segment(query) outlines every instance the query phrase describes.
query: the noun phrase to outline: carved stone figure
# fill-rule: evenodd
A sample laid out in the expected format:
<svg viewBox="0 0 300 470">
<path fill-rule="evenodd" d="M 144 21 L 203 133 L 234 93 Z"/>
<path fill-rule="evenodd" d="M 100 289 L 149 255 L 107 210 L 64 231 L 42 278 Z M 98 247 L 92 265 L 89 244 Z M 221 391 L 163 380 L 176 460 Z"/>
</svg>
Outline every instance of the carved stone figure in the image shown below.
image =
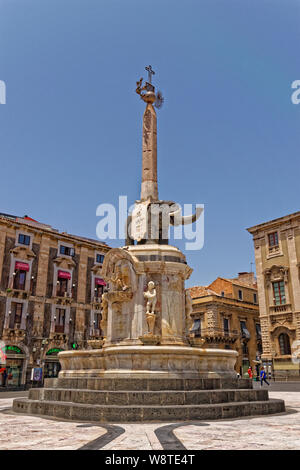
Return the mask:
<svg viewBox="0 0 300 470">
<path fill-rule="evenodd" d="M 154 312 L 157 300 L 157 295 L 155 287 L 155 283 L 153 281 L 149 281 L 151 282 L 148 282 L 148 289 L 145 293 L 144 291 L 144 296 L 147 300 L 146 309 L 146 314 L 150 314 L 150 313 L 154 314 L 156 312 Z"/>
<path fill-rule="evenodd" d="M 155 308 L 157 300 L 157 295 L 155 287 L 155 283 L 153 281 L 149 281 L 151 282 L 148 282 L 148 289 L 145 293 L 144 291 L 144 296 L 147 300 L 146 309 L 146 317 L 148 328 L 148 334 L 152 335 L 154 334 L 155 318 Z"/>
<path fill-rule="evenodd" d="M 115 290 L 123 290 L 123 286 L 122 275 L 120 266 L 116 266 L 115 269 L 115 271 L 111 278 L 111 281 L 113 282 Z"/>
</svg>

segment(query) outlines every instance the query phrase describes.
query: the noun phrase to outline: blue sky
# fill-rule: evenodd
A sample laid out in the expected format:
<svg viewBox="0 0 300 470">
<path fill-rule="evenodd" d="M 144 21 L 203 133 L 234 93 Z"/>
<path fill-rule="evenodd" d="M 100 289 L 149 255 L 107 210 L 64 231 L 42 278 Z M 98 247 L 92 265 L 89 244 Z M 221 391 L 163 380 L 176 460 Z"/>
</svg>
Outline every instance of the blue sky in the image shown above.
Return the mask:
<svg viewBox="0 0 300 470">
<path fill-rule="evenodd" d="M 205 203 L 205 242 L 203 250 L 185 253 L 194 271 L 187 285 L 208 284 L 218 276 L 233 277 L 240 271 L 247 271 L 254 260 L 252 240 L 245 228 L 299 210 L 299 190 L 300 106 L 291 103 L 291 83 L 300 78 L 299 54 L 300 34 L 300 2 L 296 0 L 189 0 L 175 2 L 170 0 L 0 0 L 0 79 L 6 82 L 8 103 L 0 106 L 0 150 L 1 160 L 0 211 L 20 215 L 26 214 L 66 232 L 96 238 L 96 207 L 102 202 L 117 204 L 119 195 L 127 195 L 130 203 L 139 198 L 141 171 L 141 123 L 144 105 L 135 93 L 135 83 L 142 76 L 146 77 L 144 67 L 150 63 L 156 72 L 154 82 L 166 97 L 164 107 L 158 111 L 158 166 L 160 198 L 185 203 Z"/>
</svg>

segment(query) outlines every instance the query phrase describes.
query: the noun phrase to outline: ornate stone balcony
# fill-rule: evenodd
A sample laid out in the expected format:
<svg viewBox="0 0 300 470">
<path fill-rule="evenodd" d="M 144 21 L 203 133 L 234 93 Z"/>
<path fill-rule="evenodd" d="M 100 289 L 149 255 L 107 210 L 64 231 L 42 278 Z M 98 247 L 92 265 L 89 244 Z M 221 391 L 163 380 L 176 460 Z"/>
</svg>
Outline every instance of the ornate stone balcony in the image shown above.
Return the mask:
<svg viewBox="0 0 300 470">
<path fill-rule="evenodd" d="M 21 299 L 27 299 L 30 297 L 31 293 L 29 290 L 18 289 L 12 288 L 7 288 L 6 291 L 7 296 L 9 297 Z"/>
<path fill-rule="evenodd" d="M 54 298 L 56 299 L 56 303 L 59 304 L 66 305 L 71 304 L 73 300 L 72 295 L 72 293 L 67 292 L 63 292 L 57 291 L 56 295 Z"/>
<path fill-rule="evenodd" d="M 271 314 L 278 313 L 284 313 L 282 312 L 292 313 L 291 304 L 282 304 L 280 305 L 276 305 L 270 306 L 270 312 Z"/>
<path fill-rule="evenodd" d="M 201 330 L 201 337 L 196 338 L 198 337 L 191 338 L 191 341 L 196 343 L 198 339 L 204 339 L 206 344 L 207 343 L 212 344 L 216 343 L 233 344 L 240 336 L 240 335 L 237 330 L 231 330 L 227 331 L 222 329 L 216 328 L 207 328 Z"/>
<path fill-rule="evenodd" d="M 22 341 L 25 339 L 26 335 L 26 330 L 18 328 L 17 328 L 15 324 L 14 328 L 5 328 L 3 331 L 2 337 L 3 341 Z"/>
<path fill-rule="evenodd" d="M 91 328 L 90 333 L 90 337 L 93 338 L 101 338 L 101 330 L 98 328 Z"/>
</svg>

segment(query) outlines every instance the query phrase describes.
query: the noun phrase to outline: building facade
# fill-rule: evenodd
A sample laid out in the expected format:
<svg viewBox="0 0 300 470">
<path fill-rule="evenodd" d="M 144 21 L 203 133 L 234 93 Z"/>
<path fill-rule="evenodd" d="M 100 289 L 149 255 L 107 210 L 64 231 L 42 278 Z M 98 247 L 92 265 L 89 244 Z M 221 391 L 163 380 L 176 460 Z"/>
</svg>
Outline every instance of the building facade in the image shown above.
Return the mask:
<svg viewBox="0 0 300 470">
<path fill-rule="evenodd" d="M 262 347 L 256 281 L 253 273 L 240 273 L 238 277 L 233 279 L 218 278 L 208 286 L 204 287 L 200 286 L 190 288 L 189 291 L 192 298 L 192 307 L 190 331 L 191 341 L 207 347 L 233 349 L 238 352 L 238 358 L 235 367 L 237 372 L 244 376 L 248 376 L 247 371 L 251 364 L 255 375 L 259 364 Z"/>
<path fill-rule="evenodd" d="M 258 288 L 259 304 L 263 346 L 263 360 L 271 366 L 275 377 L 294 378 L 299 377 L 299 357 L 293 360 L 292 355 L 296 356 L 298 347 L 300 343 L 300 212 L 289 215 L 247 229 L 253 235 Z"/>
<path fill-rule="evenodd" d="M 40 223 L 26 216 L 22 218 L 0 213 L 0 336 L 1 344 L 0 351 L 1 369 L 5 367 L 8 373 L 7 386 L 20 387 L 31 382 L 33 369 L 42 378 L 57 376 L 60 367 L 57 355 L 59 351 L 74 348 L 87 348 L 93 339 L 101 340 L 101 298 L 105 283 L 101 277 L 101 271 L 105 253 L 110 249 L 107 245 L 98 241 L 59 232 L 48 225 Z"/>
</svg>

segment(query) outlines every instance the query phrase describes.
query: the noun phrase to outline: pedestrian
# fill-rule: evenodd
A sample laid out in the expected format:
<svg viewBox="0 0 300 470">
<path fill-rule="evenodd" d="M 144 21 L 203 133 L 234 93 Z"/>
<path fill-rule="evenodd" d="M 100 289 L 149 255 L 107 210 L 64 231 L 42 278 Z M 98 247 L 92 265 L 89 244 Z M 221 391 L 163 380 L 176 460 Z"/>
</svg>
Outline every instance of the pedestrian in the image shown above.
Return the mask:
<svg viewBox="0 0 300 470">
<path fill-rule="evenodd" d="M 260 376 L 261 386 L 263 385 L 263 381 L 264 382 L 268 385 L 270 385 L 268 381 L 266 379 L 266 373 L 264 367 L 261 368 Z"/>
<path fill-rule="evenodd" d="M 7 376 L 8 376 L 6 368 L 5 368 L 2 373 L 2 386 L 5 387 L 6 387 Z"/>
<path fill-rule="evenodd" d="M 248 370 L 248 374 L 250 379 L 253 379 L 253 375 L 252 366 L 249 366 Z"/>
</svg>

